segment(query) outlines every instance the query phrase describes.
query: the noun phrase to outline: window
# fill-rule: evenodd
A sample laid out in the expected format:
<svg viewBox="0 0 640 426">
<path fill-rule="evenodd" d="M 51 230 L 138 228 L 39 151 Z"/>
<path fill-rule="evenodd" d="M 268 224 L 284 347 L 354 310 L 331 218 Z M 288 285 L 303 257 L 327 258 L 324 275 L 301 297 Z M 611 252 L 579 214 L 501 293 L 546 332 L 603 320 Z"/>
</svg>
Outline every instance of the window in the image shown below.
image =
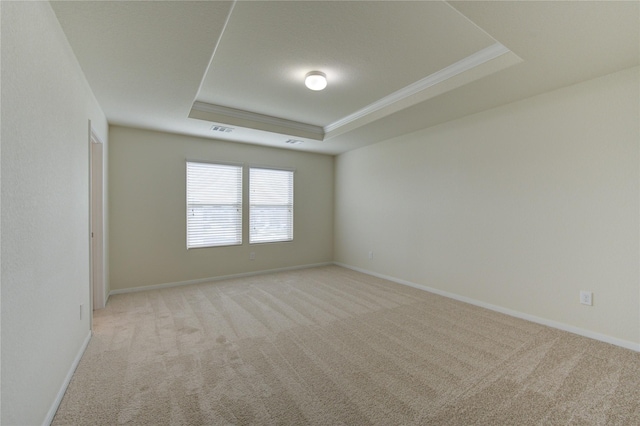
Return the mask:
<svg viewBox="0 0 640 426">
<path fill-rule="evenodd" d="M 249 240 L 250 244 L 257 243 L 293 241 L 293 171 L 261 168 L 250 168 L 249 173 L 250 195 L 250 225 Z"/>
<path fill-rule="evenodd" d="M 187 162 L 187 248 L 191 248 L 238 245 L 242 244 L 242 166 L 193 162 Z"/>
</svg>

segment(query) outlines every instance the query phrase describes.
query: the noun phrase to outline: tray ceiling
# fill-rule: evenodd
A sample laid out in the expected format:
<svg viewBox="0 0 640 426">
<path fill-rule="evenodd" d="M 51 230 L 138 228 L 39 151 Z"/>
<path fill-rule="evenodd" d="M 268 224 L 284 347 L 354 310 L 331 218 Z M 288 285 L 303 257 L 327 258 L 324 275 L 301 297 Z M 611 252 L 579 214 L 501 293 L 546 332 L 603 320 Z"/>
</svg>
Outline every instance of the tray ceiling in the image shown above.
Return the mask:
<svg viewBox="0 0 640 426">
<path fill-rule="evenodd" d="M 51 4 L 93 90 L 111 123 L 240 142 L 335 154 L 603 74 L 639 64 L 638 2 L 587 2 L 301 1 L 150 1 L 144 2 L 56 1 Z M 305 73 L 316 70 L 326 73 L 329 87 L 319 93 L 308 90 L 303 83 Z"/>
</svg>

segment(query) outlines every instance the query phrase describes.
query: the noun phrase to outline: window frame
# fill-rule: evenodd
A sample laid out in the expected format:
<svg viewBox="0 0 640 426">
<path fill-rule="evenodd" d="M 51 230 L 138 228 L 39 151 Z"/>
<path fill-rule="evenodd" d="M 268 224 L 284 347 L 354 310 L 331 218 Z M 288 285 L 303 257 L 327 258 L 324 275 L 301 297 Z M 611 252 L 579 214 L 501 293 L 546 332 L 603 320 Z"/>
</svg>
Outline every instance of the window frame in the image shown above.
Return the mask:
<svg viewBox="0 0 640 426">
<path fill-rule="evenodd" d="M 248 207 L 249 211 L 248 218 L 248 225 L 249 231 L 248 235 L 249 245 L 263 244 L 284 243 L 292 242 L 294 238 L 295 187 L 295 169 L 293 168 L 258 165 L 251 164 L 247 167 L 248 177 Z M 256 204 L 252 202 L 253 188 L 252 170 L 260 170 L 290 173 L 290 182 L 287 189 L 288 193 L 286 197 L 290 199 L 290 202 L 283 204 Z M 255 205 L 269 206 L 272 207 L 277 206 L 281 206 L 289 210 L 287 220 L 287 236 L 283 238 L 265 240 L 264 238 L 260 238 L 254 241 L 253 214 Z"/>
<path fill-rule="evenodd" d="M 238 163 L 215 161 L 192 160 L 188 159 L 185 162 L 185 181 L 186 221 L 185 225 L 186 235 L 185 239 L 187 250 L 204 248 L 229 247 L 243 245 L 244 236 L 244 163 Z M 189 164 L 194 164 L 237 168 L 236 172 L 239 173 L 236 183 L 236 188 L 237 192 L 234 194 L 236 198 L 236 202 L 232 203 L 217 203 L 213 204 L 199 203 L 190 203 L 190 183 Z M 193 237 L 191 237 L 189 215 L 193 205 L 225 206 L 235 206 L 237 214 L 233 217 L 235 224 L 235 239 L 216 244 L 209 241 L 203 244 L 190 243 Z"/>
</svg>

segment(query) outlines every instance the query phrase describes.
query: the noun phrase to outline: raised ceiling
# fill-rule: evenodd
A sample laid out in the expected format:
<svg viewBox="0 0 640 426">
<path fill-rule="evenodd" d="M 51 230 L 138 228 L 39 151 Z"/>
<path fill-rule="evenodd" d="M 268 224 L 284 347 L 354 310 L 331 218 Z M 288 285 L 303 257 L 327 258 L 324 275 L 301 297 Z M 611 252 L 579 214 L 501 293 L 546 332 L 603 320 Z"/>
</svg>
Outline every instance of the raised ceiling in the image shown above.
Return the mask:
<svg viewBox="0 0 640 426">
<path fill-rule="evenodd" d="M 540 93 L 633 66 L 640 62 L 640 2 L 554 2 L 334 1 L 144 1 L 56 1 L 51 3 L 87 78 L 110 123 L 240 142 L 336 154 Z M 303 84 L 305 73 L 316 70 L 325 72 L 330 85 L 322 92 L 309 91 Z"/>
</svg>

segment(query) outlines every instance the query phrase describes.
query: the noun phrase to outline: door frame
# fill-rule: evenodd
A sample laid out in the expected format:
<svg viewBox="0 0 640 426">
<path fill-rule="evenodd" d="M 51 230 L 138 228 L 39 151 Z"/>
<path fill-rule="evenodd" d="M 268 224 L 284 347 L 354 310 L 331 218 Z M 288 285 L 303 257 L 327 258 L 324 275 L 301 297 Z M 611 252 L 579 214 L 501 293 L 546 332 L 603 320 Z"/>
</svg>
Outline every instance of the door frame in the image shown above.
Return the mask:
<svg viewBox="0 0 640 426">
<path fill-rule="evenodd" d="M 91 318 L 95 309 L 102 309 L 106 306 L 105 283 L 105 232 L 104 220 L 105 216 L 104 187 L 104 145 L 93 129 L 89 120 L 90 133 L 89 142 L 90 168 L 89 172 L 90 192 L 89 202 L 90 230 L 90 282 Z"/>
</svg>

